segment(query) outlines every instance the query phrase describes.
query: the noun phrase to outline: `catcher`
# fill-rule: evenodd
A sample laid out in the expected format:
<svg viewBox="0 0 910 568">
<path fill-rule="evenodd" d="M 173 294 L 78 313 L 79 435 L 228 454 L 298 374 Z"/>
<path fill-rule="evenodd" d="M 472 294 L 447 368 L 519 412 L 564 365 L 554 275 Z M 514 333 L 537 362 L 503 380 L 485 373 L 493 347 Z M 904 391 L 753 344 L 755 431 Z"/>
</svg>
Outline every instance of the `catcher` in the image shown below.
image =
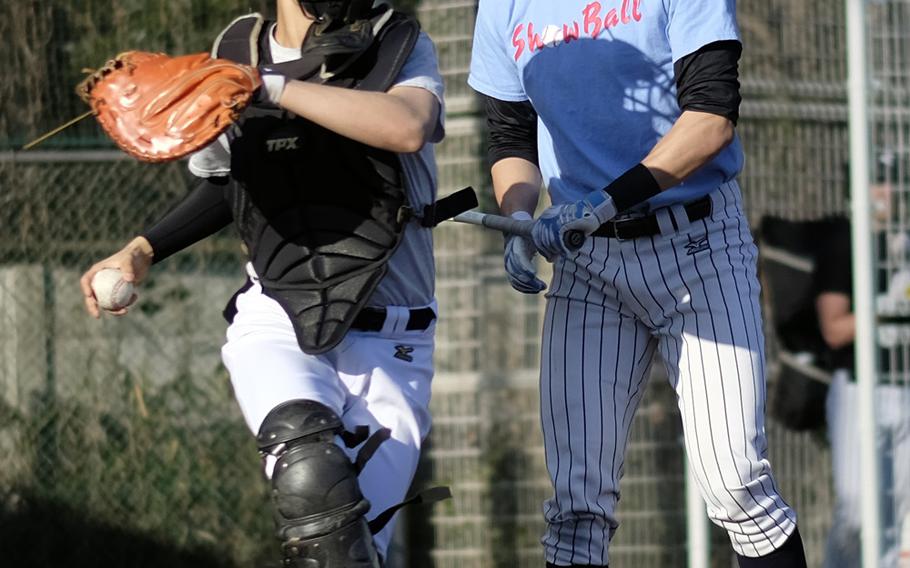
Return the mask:
<svg viewBox="0 0 910 568">
<path fill-rule="evenodd" d="M 80 279 L 88 313 L 100 316 L 90 285 L 93 274 L 105 267 L 120 268 L 126 279 L 140 283 L 152 265 L 234 222 L 249 253 L 248 280 L 224 312 L 230 323 L 222 353 L 242 413 L 260 448 L 266 475 L 271 480 L 276 522 L 286 566 L 314 568 L 375 568 L 382 565 L 392 532 L 391 518 L 411 483 L 430 424 L 429 410 L 436 313 L 431 228 L 436 176 L 432 144 L 443 139 L 443 87 L 433 45 L 414 20 L 369 0 L 309 1 L 277 0 L 277 21 L 271 23 L 255 13 L 235 20 L 216 40 L 212 55 L 256 67 L 261 84 L 251 104 L 223 134 L 189 160 L 189 170 L 199 179 L 194 189 L 169 213 L 118 252 L 92 266 Z"/>
</svg>

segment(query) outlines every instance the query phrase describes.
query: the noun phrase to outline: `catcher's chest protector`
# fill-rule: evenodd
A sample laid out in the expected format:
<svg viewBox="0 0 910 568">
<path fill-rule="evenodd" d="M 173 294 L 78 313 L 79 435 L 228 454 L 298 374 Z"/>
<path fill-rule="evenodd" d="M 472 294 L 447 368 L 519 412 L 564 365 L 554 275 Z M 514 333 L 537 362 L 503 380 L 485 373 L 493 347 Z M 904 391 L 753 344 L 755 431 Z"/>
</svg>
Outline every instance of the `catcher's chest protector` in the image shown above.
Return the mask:
<svg viewBox="0 0 910 568">
<path fill-rule="evenodd" d="M 361 144 L 327 130 L 311 122 L 274 109 L 249 108 L 237 123 L 231 145 L 231 182 L 227 190 L 236 223 L 246 245 L 265 294 L 276 300 L 291 317 L 300 346 L 305 353 L 320 354 L 337 346 L 387 270 L 387 262 L 403 238 L 404 221 L 399 214 L 407 203 L 402 167 L 396 154 Z M 420 28 L 414 20 L 386 11 L 374 41 L 364 50 L 327 70 L 323 64 L 331 55 L 331 43 L 320 37 L 318 54 L 305 52 L 301 60 L 272 66 L 293 77 L 349 88 L 387 91 L 415 45 Z M 236 21 L 222 35 L 215 47 L 219 56 L 245 63 L 264 63 L 269 54 L 267 34 L 272 27 L 255 14 Z"/>
</svg>

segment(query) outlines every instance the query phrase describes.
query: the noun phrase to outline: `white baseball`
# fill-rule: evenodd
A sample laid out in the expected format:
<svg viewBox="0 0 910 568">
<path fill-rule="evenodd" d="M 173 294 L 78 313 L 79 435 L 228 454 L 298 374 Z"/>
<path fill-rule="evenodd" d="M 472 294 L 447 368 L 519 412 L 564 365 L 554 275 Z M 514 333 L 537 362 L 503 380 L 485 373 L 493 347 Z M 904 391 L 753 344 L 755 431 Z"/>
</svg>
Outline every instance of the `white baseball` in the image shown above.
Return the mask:
<svg viewBox="0 0 910 568">
<path fill-rule="evenodd" d="M 132 297 L 134 288 L 132 283 L 124 281 L 120 270 L 112 268 L 105 268 L 96 273 L 92 279 L 91 286 L 99 306 L 103 309 L 109 311 L 116 311 L 126 306 Z"/>
</svg>

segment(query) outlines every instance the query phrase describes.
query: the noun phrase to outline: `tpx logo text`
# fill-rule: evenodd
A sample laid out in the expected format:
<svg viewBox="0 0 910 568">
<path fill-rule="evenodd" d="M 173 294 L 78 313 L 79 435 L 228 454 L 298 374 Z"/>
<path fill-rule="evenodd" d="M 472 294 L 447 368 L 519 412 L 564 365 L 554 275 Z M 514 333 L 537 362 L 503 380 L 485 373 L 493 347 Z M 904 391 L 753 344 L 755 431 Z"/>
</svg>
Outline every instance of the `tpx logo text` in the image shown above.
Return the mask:
<svg viewBox="0 0 910 568">
<path fill-rule="evenodd" d="M 298 144 L 299 137 L 292 137 L 288 138 L 272 139 L 266 141 L 267 143 L 267 148 L 269 152 L 274 152 L 286 150 L 294 150 L 298 149 Z"/>
</svg>

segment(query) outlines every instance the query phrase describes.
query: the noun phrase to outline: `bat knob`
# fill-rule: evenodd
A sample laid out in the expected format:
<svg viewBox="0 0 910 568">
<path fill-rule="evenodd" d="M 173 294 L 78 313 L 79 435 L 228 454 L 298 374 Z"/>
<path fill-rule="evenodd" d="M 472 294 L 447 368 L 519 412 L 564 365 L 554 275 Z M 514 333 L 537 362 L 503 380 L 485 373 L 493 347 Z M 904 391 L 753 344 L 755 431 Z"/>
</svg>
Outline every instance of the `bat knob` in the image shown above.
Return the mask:
<svg viewBox="0 0 910 568">
<path fill-rule="evenodd" d="M 565 246 L 570 250 L 579 250 L 583 244 L 586 238 L 585 234 L 581 231 L 573 230 L 565 233 L 563 238 Z"/>
</svg>

